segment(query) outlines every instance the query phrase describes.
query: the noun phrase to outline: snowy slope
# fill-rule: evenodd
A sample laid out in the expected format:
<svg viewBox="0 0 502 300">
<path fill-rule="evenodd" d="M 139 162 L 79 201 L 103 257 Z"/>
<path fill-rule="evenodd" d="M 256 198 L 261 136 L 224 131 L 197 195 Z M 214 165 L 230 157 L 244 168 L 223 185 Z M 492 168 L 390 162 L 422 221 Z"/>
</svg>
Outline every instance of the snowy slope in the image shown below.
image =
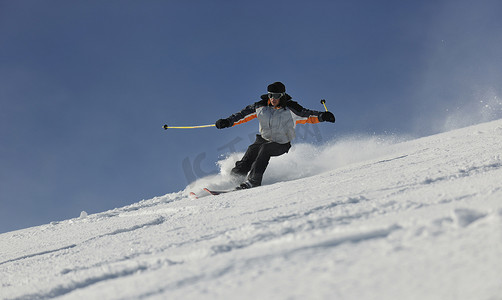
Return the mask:
<svg viewBox="0 0 502 300">
<path fill-rule="evenodd" d="M 7 233 L 0 234 L 0 299 L 250 299 L 502 299 L 502 119 L 437 135 L 395 144 L 363 139 L 342 142 L 316 149 L 300 145 L 288 155 L 273 159 L 266 175 L 269 185 L 219 196 L 209 196 L 193 200 L 187 196 L 188 190 L 197 190 L 206 183 L 202 180 L 182 191 L 101 213 Z M 210 178 L 222 184 L 224 176 Z M 297 162 L 302 156 L 309 164 Z M 222 165 L 232 164 L 229 157 Z"/>
</svg>

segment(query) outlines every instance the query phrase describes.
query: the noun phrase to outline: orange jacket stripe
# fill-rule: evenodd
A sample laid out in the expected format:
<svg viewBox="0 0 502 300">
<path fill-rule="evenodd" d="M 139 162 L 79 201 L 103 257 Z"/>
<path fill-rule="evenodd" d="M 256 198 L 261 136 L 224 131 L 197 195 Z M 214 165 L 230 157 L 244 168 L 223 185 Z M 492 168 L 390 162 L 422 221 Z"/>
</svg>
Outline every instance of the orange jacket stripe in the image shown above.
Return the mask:
<svg viewBox="0 0 502 300">
<path fill-rule="evenodd" d="M 296 121 L 296 124 L 307 124 L 305 123 L 315 124 L 320 123 L 320 122 L 317 116 L 311 116 L 305 119 L 301 119 Z"/>
<path fill-rule="evenodd" d="M 240 120 L 239 120 L 232 125 L 234 126 L 239 125 L 243 123 L 245 123 L 256 118 L 257 118 L 257 114 L 256 113 L 252 113 L 254 114 L 249 115 L 244 118 Z"/>
</svg>

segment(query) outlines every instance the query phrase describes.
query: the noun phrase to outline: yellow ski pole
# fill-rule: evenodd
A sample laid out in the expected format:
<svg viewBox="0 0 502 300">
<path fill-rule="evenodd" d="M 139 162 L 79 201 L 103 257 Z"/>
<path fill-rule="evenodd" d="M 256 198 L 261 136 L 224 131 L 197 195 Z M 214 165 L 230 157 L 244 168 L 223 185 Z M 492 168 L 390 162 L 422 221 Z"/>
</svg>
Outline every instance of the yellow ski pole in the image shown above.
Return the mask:
<svg viewBox="0 0 502 300">
<path fill-rule="evenodd" d="M 320 103 L 323 104 L 324 107 L 327 112 L 328 110 L 326 106 L 325 103 L 326 102 L 325 99 L 321 99 Z"/>
<path fill-rule="evenodd" d="M 163 127 L 165 130 L 170 129 L 189 129 L 202 128 L 211 127 L 215 127 L 215 124 L 209 124 L 211 125 L 206 125 L 188 126 L 173 126 L 163 125 Z"/>
</svg>

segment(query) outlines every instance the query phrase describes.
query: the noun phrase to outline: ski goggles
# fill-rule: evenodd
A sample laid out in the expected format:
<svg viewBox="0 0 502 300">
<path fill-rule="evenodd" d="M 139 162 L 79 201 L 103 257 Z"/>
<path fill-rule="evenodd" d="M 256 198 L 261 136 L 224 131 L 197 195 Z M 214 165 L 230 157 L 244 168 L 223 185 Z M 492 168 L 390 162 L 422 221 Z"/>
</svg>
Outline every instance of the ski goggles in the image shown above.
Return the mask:
<svg viewBox="0 0 502 300">
<path fill-rule="evenodd" d="M 268 95 L 269 99 L 279 99 L 285 94 L 283 93 L 273 93 L 269 92 Z"/>
</svg>

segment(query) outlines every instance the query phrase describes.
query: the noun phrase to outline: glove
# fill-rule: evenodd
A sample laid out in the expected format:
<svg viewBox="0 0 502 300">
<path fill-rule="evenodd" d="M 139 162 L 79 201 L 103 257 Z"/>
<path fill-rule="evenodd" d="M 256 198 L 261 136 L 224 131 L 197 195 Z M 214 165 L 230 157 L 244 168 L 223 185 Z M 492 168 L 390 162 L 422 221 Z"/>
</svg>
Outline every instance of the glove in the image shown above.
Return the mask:
<svg viewBox="0 0 502 300">
<path fill-rule="evenodd" d="M 231 126 L 230 121 L 231 120 L 225 119 L 221 119 L 217 120 L 215 124 L 216 128 L 221 129 L 226 128 Z"/>
<path fill-rule="evenodd" d="M 335 117 L 332 112 L 326 111 L 328 112 L 322 112 L 319 117 L 320 121 L 323 122 L 330 122 L 334 123 L 335 121 Z"/>
</svg>

